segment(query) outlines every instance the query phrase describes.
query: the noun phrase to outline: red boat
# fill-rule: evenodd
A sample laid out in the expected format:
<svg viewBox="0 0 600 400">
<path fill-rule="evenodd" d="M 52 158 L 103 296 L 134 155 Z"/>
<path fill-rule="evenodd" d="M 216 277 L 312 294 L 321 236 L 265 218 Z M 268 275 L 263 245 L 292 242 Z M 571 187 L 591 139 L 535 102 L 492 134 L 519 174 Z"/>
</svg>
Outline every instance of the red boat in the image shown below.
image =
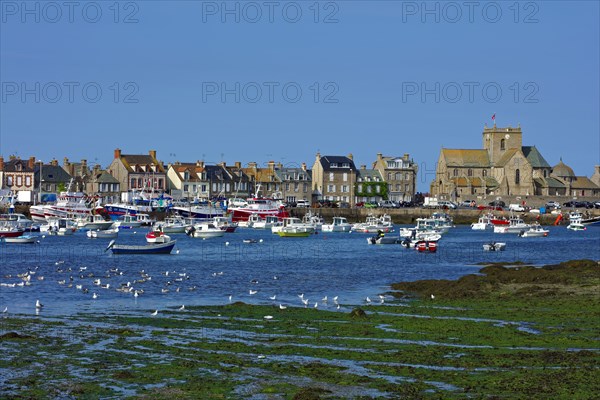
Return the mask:
<svg viewBox="0 0 600 400">
<path fill-rule="evenodd" d="M 146 239 L 147 242 L 153 244 L 167 243 L 167 242 L 171 241 L 171 238 L 163 232 L 159 230 L 155 230 L 150 232 L 145 235 Z"/>
<path fill-rule="evenodd" d="M 0 238 L 9 237 L 18 237 L 23 235 L 24 231 L 23 229 L 17 228 L 10 226 L 0 226 Z"/>
<path fill-rule="evenodd" d="M 500 218 L 494 217 L 490 219 L 490 222 L 494 225 L 509 225 L 510 221 L 508 221 L 510 220 L 503 217 Z"/>
<path fill-rule="evenodd" d="M 431 242 L 421 241 L 416 244 L 416 248 L 418 252 L 432 252 L 432 253 L 437 251 L 437 243 L 435 242 Z"/>
<path fill-rule="evenodd" d="M 280 220 L 289 216 L 283 205 L 278 201 L 271 199 L 254 197 L 246 200 L 245 204 L 237 207 L 230 207 L 229 210 L 232 211 L 232 218 L 233 222 L 247 222 L 251 214 L 258 214 L 262 219 L 266 219 L 267 216 L 275 216 Z"/>
</svg>

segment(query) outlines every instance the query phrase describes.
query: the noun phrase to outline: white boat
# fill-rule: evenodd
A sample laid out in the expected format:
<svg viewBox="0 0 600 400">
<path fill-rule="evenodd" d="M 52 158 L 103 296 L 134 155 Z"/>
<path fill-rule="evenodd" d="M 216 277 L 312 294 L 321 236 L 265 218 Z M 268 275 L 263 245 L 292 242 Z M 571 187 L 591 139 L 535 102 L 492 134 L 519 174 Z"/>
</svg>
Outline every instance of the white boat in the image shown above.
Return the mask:
<svg viewBox="0 0 600 400">
<path fill-rule="evenodd" d="M 104 230 L 108 229 L 115 223 L 111 220 L 107 221 L 100 215 L 88 215 L 88 216 L 81 218 L 76 219 L 77 228 L 84 230 Z"/>
<path fill-rule="evenodd" d="M 364 223 L 357 223 L 352 226 L 352 231 L 362 233 L 376 233 L 379 231 L 386 233 L 393 232 L 393 226 L 390 215 L 385 214 L 380 217 L 375 217 L 373 214 L 369 215 Z"/>
<path fill-rule="evenodd" d="M 569 224 L 566 229 L 577 231 L 581 231 L 586 230 L 586 227 L 583 222 L 583 218 L 582 214 L 576 211 L 575 212 L 571 212 L 569 215 Z"/>
<path fill-rule="evenodd" d="M 50 218 L 47 224 L 40 227 L 40 232 L 46 232 L 50 235 L 54 235 L 63 236 L 72 235 L 77 229 L 76 223 L 72 220 L 68 218 Z"/>
<path fill-rule="evenodd" d="M 252 214 L 258 214 L 261 218 L 265 218 L 268 216 L 275 216 L 280 219 L 288 216 L 288 215 L 281 201 L 272 199 L 257 197 L 246 199 L 246 202 L 239 206 L 231 205 L 228 207 L 228 211 L 232 211 L 232 218 L 234 222 L 238 222 L 242 226 L 241 222 L 246 222 Z"/>
<path fill-rule="evenodd" d="M 478 222 L 474 223 L 471 224 L 471 229 L 474 230 L 484 230 L 493 229 L 494 225 L 492 224 L 490 215 L 483 215 L 479 217 Z"/>
<path fill-rule="evenodd" d="M 422 242 L 433 243 L 437 243 L 441 239 L 442 235 L 434 231 L 428 232 L 418 232 L 415 237 L 408 237 L 400 238 L 400 244 L 405 247 L 410 248 L 415 248 L 418 244 Z"/>
<path fill-rule="evenodd" d="M 68 190 L 60 193 L 55 204 L 53 205 L 44 206 L 43 210 L 45 219 L 54 218 L 64 218 L 70 216 L 74 216 L 78 218 L 85 217 L 91 214 L 92 209 L 85 204 L 88 200 L 84 193 L 80 192 L 72 192 Z M 73 179 L 69 184 L 69 189 L 72 184 Z"/>
<path fill-rule="evenodd" d="M 311 234 L 315 232 L 315 228 L 310 224 L 303 223 L 299 218 L 293 217 L 287 217 L 283 219 L 281 225 L 278 224 L 271 227 L 271 231 L 275 234 L 279 234 L 279 232 L 298 233 L 306 233 Z"/>
<path fill-rule="evenodd" d="M 142 225 L 142 221 L 137 217 L 140 215 L 136 215 L 126 214 L 119 217 L 118 217 L 117 221 L 114 222 L 114 224 L 117 228 L 124 229 L 128 229 L 137 228 L 141 226 Z"/>
<path fill-rule="evenodd" d="M 229 217 L 219 216 L 212 219 L 212 223 L 218 228 L 226 232 L 231 233 L 235 232 L 235 231 L 238 226 L 238 224 L 232 221 Z"/>
<path fill-rule="evenodd" d="M 212 223 L 210 222 L 202 222 L 186 228 L 185 232 L 188 236 L 196 238 L 205 238 L 222 237 L 227 232 L 217 227 Z"/>
<path fill-rule="evenodd" d="M 270 229 L 279 222 L 278 216 L 266 216 L 266 218 L 262 218 L 257 214 L 252 214 L 248 221 L 248 227 L 255 229 Z"/>
<path fill-rule="evenodd" d="M 109 238 L 113 239 L 118 237 L 119 228 L 113 228 L 115 229 L 99 230 L 87 230 L 86 234 L 88 238 Z"/>
<path fill-rule="evenodd" d="M 494 233 L 517 233 L 517 234 L 530 229 L 531 225 L 525 223 L 521 218 L 517 217 L 511 217 L 509 220 L 509 225 L 494 225 Z"/>
<path fill-rule="evenodd" d="M 399 244 L 401 241 L 400 237 L 396 235 L 384 236 L 386 235 L 382 232 L 378 232 L 375 236 L 367 238 L 367 243 L 370 244 Z"/>
<path fill-rule="evenodd" d="M 170 234 L 177 233 L 185 233 L 186 228 L 190 225 L 186 224 L 184 219 L 180 217 L 168 217 L 170 218 L 165 218 L 165 220 L 161 222 L 156 222 L 154 225 L 154 230 L 158 230 L 159 228 L 162 232 Z"/>
<path fill-rule="evenodd" d="M 149 214 L 143 213 L 137 213 L 136 216 L 137 220 L 143 225 L 141 226 L 152 226 L 156 221 L 155 219 L 151 218 Z"/>
<path fill-rule="evenodd" d="M 346 217 L 333 217 L 333 220 L 331 224 L 322 224 L 322 232 L 350 232 L 352 228 L 352 224 L 348 223 Z"/>
<path fill-rule="evenodd" d="M 32 244 L 37 242 L 38 238 L 38 236 L 30 235 L 20 235 L 22 236 L 14 237 L 1 237 L 0 240 L 6 243 L 19 244 Z"/>
<path fill-rule="evenodd" d="M 306 224 L 312 225 L 316 231 L 321 230 L 324 222 L 324 220 L 321 216 L 313 214 L 310 210 L 303 216 L 302 222 Z"/>
<path fill-rule="evenodd" d="M 549 233 L 549 230 L 545 229 L 540 225 L 538 224 L 534 224 L 536 225 L 531 226 L 529 230 L 519 232 L 519 236 L 524 237 L 547 237 Z"/>
<path fill-rule="evenodd" d="M 223 216 L 225 212 L 222 208 L 213 206 L 210 202 L 204 202 L 202 203 L 192 203 L 188 205 L 176 205 L 172 207 L 172 211 L 184 217 L 205 219 L 209 219 L 214 217 Z"/>
<path fill-rule="evenodd" d="M 442 234 L 440 230 L 436 229 L 436 225 L 434 221 L 430 218 L 417 218 L 415 227 L 409 228 L 401 228 L 399 232 L 399 236 L 403 238 L 419 239 L 421 237 L 425 235 Z"/>
<path fill-rule="evenodd" d="M 171 237 L 159 230 L 155 230 L 148 232 L 145 236 L 147 243 L 153 244 L 157 244 L 166 243 L 171 241 Z"/>
<path fill-rule="evenodd" d="M 506 247 L 506 243 L 500 242 L 490 242 L 492 243 L 483 244 L 483 250 L 486 251 L 504 251 L 505 247 Z"/>
<path fill-rule="evenodd" d="M 18 213 L 11 213 L 7 214 L 0 214 L 0 224 L 8 224 L 13 226 L 17 228 L 21 228 L 26 230 L 32 226 L 33 222 L 32 220 L 27 218 L 24 214 Z"/>
<path fill-rule="evenodd" d="M 448 232 L 450 228 L 453 228 L 454 226 L 452 217 L 449 214 L 437 212 L 432 214 L 432 215 L 429 219 L 432 221 L 434 229 L 438 231 L 443 234 Z"/>
</svg>

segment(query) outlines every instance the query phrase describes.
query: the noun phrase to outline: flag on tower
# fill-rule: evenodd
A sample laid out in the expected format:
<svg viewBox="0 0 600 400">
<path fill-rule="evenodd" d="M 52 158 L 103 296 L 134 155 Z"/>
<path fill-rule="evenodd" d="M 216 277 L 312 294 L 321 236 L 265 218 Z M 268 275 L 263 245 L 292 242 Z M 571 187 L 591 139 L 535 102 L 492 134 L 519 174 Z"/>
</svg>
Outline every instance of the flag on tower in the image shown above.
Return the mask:
<svg viewBox="0 0 600 400">
<path fill-rule="evenodd" d="M 495 121 L 496 116 L 495 113 L 494 113 L 491 118 L 493 122 L 494 121 Z"/>
</svg>

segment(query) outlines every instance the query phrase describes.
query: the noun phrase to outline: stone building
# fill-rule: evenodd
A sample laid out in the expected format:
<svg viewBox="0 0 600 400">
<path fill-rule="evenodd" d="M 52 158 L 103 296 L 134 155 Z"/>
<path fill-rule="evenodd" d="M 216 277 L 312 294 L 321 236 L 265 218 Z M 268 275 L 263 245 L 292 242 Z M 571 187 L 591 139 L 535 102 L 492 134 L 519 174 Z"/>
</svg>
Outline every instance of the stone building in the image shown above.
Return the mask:
<svg viewBox="0 0 600 400">
<path fill-rule="evenodd" d="M 377 159 L 373 164 L 373 169 L 378 170 L 382 178 L 387 184 L 387 199 L 398 202 L 405 201 L 412 201 L 416 191 L 416 183 L 418 168 L 417 164 L 410 158 L 409 154 L 405 154 L 401 157 L 397 157 L 383 156 L 382 153 L 377 153 Z"/>
<path fill-rule="evenodd" d="M 315 161 L 312 168 L 312 187 L 315 200 L 324 200 L 344 202 L 348 202 L 352 207 L 355 203 L 355 197 L 354 190 L 356 182 L 357 171 L 354 163 L 352 153 L 347 156 L 322 156 L 317 152 Z"/>
<path fill-rule="evenodd" d="M 560 162 L 552 168 L 551 176 L 554 180 L 558 181 L 560 186 L 556 187 L 555 192 L 549 195 L 563 195 L 575 197 L 585 197 L 587 196 L 600 197 L 600 186 L 596 184 L 593 180 L 585 176 L 576 176 L 572 168 L 562 162 L 562 157 Z"/>
<path fill-rule="evenodd" d="M 114 158 L 108 168 L 108 172 L 119 181 L 121 190 L 124 191 L 155 191 L 162 192 L 167 189 L 167 182 L 166 173 L 162 164 L 156 159 L 156 150 L 150 150 L 148 155 L 128 155 L 122 154 L 120 149 L 115 149 L 114 154 Z"/>
<path fill-rule="evenodd" d="M 571 170 L 566 172 L 566 176 L 560 176 L 564 171 L 560 164 L 552 168 L 535 146 L 522 146 L 522 131 L 520 127 L 515 128 L 509 127 L 501 128 L 494 125 L 492 128 L 485 127 L 483 133 L 483 149 L 442 149 L 437 163 L 436 178 L 431 184 L 431 194 L 437 196 L 446 196 L 452 199 L 468 199 L 474 196 L 497 195 L 514 195 L 518 196 L 541 195 L 572 195 L 572 187 L 566 183 L 574 176 Z M 593 192 L 589 179 L 580 176 L 578 191 Z"/>
<path fill-rule="evenodd" d="M 27 160 L 22 160 L 18 157 L 14 156 L 10 156 L 8 161 L 5 161 L 3 157 L 0 156 L 0 189 L 12 190 L 15 193 L 22 190 L 27 191 L 33 191 L 38 187 L 35 186 L 34 173 L 36 161 L 35 157 L 31 157 Z"/>
<path fill-rule="evenodd" d="M 389 199 L 389 183 L 385 182 L 379 170 L 377 169 L 367 169 L 366 165 L 362 165 L 357 171 L 355 193 L 355 203 L 380 202 L 380 201 Z"/>
<path fill-rule="evenodd" d="M 275 170 L 278 179 L 281 184 L 281 192 L 283 200 L 288 203 L 294 203 L 300 200 L 305 200 L 312 201 L 312 184 L 311 171 L 307 169 L 307 165 L 303 163 L 298 167 L 285 167 L 281 166 Z"/>
</svg>

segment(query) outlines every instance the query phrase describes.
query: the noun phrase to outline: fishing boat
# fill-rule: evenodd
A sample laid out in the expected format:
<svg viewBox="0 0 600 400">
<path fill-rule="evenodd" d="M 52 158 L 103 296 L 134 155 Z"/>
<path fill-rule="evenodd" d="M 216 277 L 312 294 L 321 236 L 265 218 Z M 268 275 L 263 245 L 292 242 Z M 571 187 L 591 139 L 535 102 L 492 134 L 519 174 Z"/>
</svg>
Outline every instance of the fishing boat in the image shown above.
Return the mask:
<svg viewBox="0 0 600 400">
<path fill-rule="evenodd" d="M 228 233 L 231 233 L 236 232 L 235 231 L 238 226 L 238 224 L 232 221 L 230 218 L 222 216 L 218 216 L 220 217 L 215 217 L 212 219 L 212 223 L 218 228 Z"/>
<path fill-rule="evenodd" d="M 293 226 L 285 226 L 276 232 L 281 237 L 307 237 L 314 233 L 314 228 L 310 228 Z"/>
<path fill-rule="evenodd" d="M 45 225 L 40 227 L 40 232 L 46 232 L 50 235 L 54 235 L 63 236 L 72 235 L 77 229 L 76 223 L 72 220 L 68 218 L 53 218 L 48 218 L 48 223 Z"/>
<path fill-rule="evenodd" d="M 100 215 L 88 215 L 88 216 L 81 218 L 76 219 L 76 224 L 77 228 L 84 230 L 105 230 L 110 228 L 113 224 L 113 220 L 106 220 Z"/>
<path fill-rule="evenodd" d="M 471 229 L 474 230 L 484 230 L 493 229 L 495 225 L 491 222 L 493 218 L 493 216 L 491 215 L 483 215 L 479 217 L 478 221 L 471 224 Z"/>
<path fill-rule="evenodd" d="M 484 244 L 483 245 L 483 250 L 486 251 L 504 251 L 506 246 L 506 243 L 502 242 L 492 242 Z"/>
<path fill-rule="evenodd" d="M 272 215 L 265 218 L 261 218 L 258 214 L 252 214 L 248 221 L 248 227 L 255 229 L 271 229 L 272 227 L 280 222 L 277 216 Z"/>
<path fill-rule="evenodd" d="M 88 199 L 84 193 L 80 192 L 71 192 L 70 188 L 73 183 L 73 179 L 72 178 L 66 191 L 60 193 L 55 204 L 49 205 L 43 207 L 44 216 L 46 220 L 50 218 L 62 218 L 72 216 L 78 218 L 86 217 L 92 214 L 92 209 L 86 205 Z"/>
<path fill-rule="evenodd" d="M 114 223 L 115 226 L 120 229 L 128 229 L 137 228 L 142 225 L 142 221 L 138 218 L 140 214 L 133 215 L 129 214 L 126 214 L 119 217 Z"/>
<path fill-rule="evenodd" d="M 175 205 L 172 207 L 172 211 L 177 214 L 184 217 L 188 218 L 209 219 L 214 217 L 218 217 L 223 216 L 225 212 L 221 207 L 217 207 L 213 206 L 211 202 L 197 202 L 195 203 Z"/>
<path fill-rule="evenodd" d="M 373 214 L 369 215 L 364 223 L 357 223 L 352 226 L 352 231 L 362 233 L 376 233 L 379 231 L 386 233 L 393 232 L 393 224 L 389 215 L 385 214 L 380 217 L 375 217 Z"/>
<path fill-rule="evenodd" d="M 306 224 L 312 225 L 314 227 L 315 231 L 321 230 L 324 223 L 324 220 L 321 216 L 313 214 L 311 210 L 307 210 L 309 211 L 303 216 L 302 222 Z"/>
<path fill-rule="evenodd" d="M 86 234 L 88 238 L 110 238 L 112 239 L 117 237 L 118 236 L 119 228 L 113 228 L 115 229 L 99 230 L 87 230 Z"/>
<path fill-rule="evenodd" d="M 186 228 L 189 226 L 182 217 L 177 216 L 175 217 L 171 217 L 167 218 L 162 222 L 156 222 L 154 225 L 154 230 L 160 229 L 162 232 L 170 234 L 177 233 L 185 233 Z"/>
<path fill-rule="evenodd" d="M 547 237 L 549 233 L 549 230 L 545 229 L 540 225 L 539 224 L 535 224 L 528 229 L 530 230 L 524 230 L 519 233 L 520 238 L 521 237 Z"/>
<path fill-rule="evenodd" d="M 32 220 L 27 218 L 24 214 L 18 213 L 10 213 L 6 214 L 0 214 L 0 224 L 4 225 L 5 224 L 13 225 L 13 226 L 27 230 L 32 226 L 33 222 Z"/>
<path fill-rule="evenodd" d="M 143 213 L 137 213 L 136 216 L 137 220 L 141 223 L 142 226 L 152 226 L 156 221 L 155 219 L 151 218 L 149 214 Z"/>
<path fill-rule="evenodd" d="M 153 230 L 145 235 L 145 236 L 147 243 L 153 244 L 166 243 L 171 241 L 171 237 L 159 230 Z"/>
<path fill-rule="evenodd" d="M 230 206 L 228 210 L 232 211 L 232 220 L 235 222 L 247 222 L 252 214 L 257 214 L 260 218 L 265 218 L 268 216 L 275 216 L 280 219 L 290 216 L 280 201 L 272 199 L 259 197 L 254 197 L 246 200 L 246 202 L 238 206 Z"/>
<path fill-rule="evenodd" d="M 38 236 L 30 235 L 20 235 L 22 236 L 12 237 L 0 237 L 0 241 L 7 243 L 18 244 L 31 244 L 36 243 L 39 237 Z"/>
<path fill-rule="evenodd" d="M 105 251 L 110 249 L 114 254 L 170 254 L 175 245 L 177 241 L 176 240 L 170 241 L 166 243 L 157 244 L 139 245 L 124 245 L 116 244 L 113 239 L 109 244 Z"/>
<path fill-rule="evenodd" d="M 310 224 L 303 223 L 299 218 L 293 217 L 287 217 L 283 219 L 281 225 L 273 225 L 271 229 L 272 233 L 277 234 L 282 231 L 284 231 L 289 234 L 298 234 L 301 236 L 302 233 L 307 233 L 307 236 L 315 232 L 315 228 Z"/>
<path fill-rule="evenodd" d="M 331 224 L 322 224 L 322 232 L 350 232 L 352 228 L 352 224 L 348 223 L 346 217 L 333 217 L 333 220 Z"/>
<path fill-rule="evenodd" d="M 211 222 L 202 222 L 186 228 L 185 233 L 189 236 L 195 238 L 204 238 L 222 237 L 227 232 L 217 227 Z"/>
<path fill-rule="evenodd" d="M 375 236 L 367 238 L 367 243 L 370 244 L 399 244 L 401 240 L 399 236 L 393 235 L 395 236 L 387 236 L 382 232 L 378 232 Z"/>
<path fill-rule="evenodd" d="M 416 233 L 415 237 L 408 237 L 400 238 L 400 243 L 403 247 L 410 248 L 416 248 L 417 245 L 422 242 L 433 243 L 437 243 L 441 239 L 442 235 L 434 231 L 425 231 Z"/>
<path fill-rule="evenodd" d="M 521 231 L 528 230 L 531 226 L 528 224 L 524 223 L 523 219 L 519 217 L 510 217 L 508 225 L 494 225 L 494 233 L 515 233 L 519 234 Z"/>
<path fill-rule="evenodd" d="M 429 242 L 430 241 L 419 241 L 416 245 L 415 247 L 418 252 L 428 252 L 435 253 L 437 250 L 437 242 L 433 241 Z"/>
<path fill-rule="evenodd" d="M 0 225 L 0 238 L 6 238 L 22 236 L 24 232 L 23 228 L 18 228 L 13 226 L 9 224 L 2 224 L 4 225 Z"/>
</svg>

